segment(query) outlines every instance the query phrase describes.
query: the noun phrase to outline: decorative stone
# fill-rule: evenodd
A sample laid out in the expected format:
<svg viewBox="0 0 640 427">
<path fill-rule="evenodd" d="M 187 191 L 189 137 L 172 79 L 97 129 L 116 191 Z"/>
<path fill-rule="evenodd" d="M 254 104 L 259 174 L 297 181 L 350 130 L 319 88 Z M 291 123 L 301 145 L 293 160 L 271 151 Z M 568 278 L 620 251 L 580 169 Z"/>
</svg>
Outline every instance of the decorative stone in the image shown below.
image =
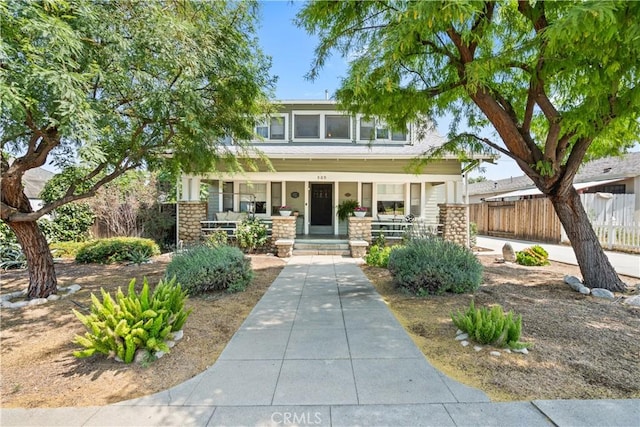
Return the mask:
<svg viewBox="0 0 640 427">
<path fill-rule="evenodd" d="M 512 353 L 511 349 L 507 348 L 503 350 L 505 353 L 510 354 Z"/>
<path fill-rule="evenodd" d="M 574 290 L 578 291 L 579 287 L 585 286 L 582 282 L 578 277 L 570 275 L 565 275 L 564 278 L 564 282 L 570 286 Z"/>
<path fill-rule="evenodd" d="M 529 353 L 528 349 L 526 348 L 522 348 L 520 349 L 513 349 L 513 352 L 518 353 L 525 354 L 525 355 Z"/>
<path fill-rule="evenodd" d="M 469 344 L 469 342 L 465 340 L 463 340 L 460 342 L 463 347 L 467 347 Z"/>
<path fill-rule="evenodd" d="M 464 332 L 462 330 L 458 329 L 456 331 L 456 336 L 459 335 L 463 334 Z"/>
<path fill-rule="evenodd" d="M 81 288 L 81 286 L 76 284 L 72 284 L 65 289 L 67 289 L 69 293 L 74 293 L 80 290 Z"/>
<path fill-rule="evenodd" d="M 515 262 L 516 260 L 516 255 L 514 250 L 510 243 L 506 242 L 508 243 L 505 243 L 502 249 L 502 251 L 503 257 L 506 262 Z"/>
<path fill-rule="evenodd" d="M 610 291 L 606 289 L 602 288 L 592 288 L 591 290 L 591 294 L 595 297 L 602 298 L 610 300 L 614 300 L 615 299 L 615 295 Z"/>
<path fill-rule="evenodd" d="M 176 343 L 175 341 L 169 340 L 165 342 L 168 347 L 171 348 L 175 347 Z"/>
<path fill-rule="evenodd" d="M 592 291 L 588 288 L 584 286 L 580 287 L 582 288 L 579 288 L 578 292 L 584 295 L 589 295 L 591 292 Z"/>
<path fill-rule="evenodd" d="M 491 351 L 489 354 L 492 356 L 496 357 L 500 357 L 501 355 L 502 354 L 498 351 Z"/>
<path fill-rule="evenodd" d="M 178 341 L 182 339 L 184 334 L 183 330 L 178 330 L 180 331 L 173 332 L 172 337 L 173 341 Z"/>
<path fill-rule="evenodd" d="M 147 351 L 143 349 L 138 349 L 135 354 L 134 358 L 134 362 L 140 364 L 141 364 L 145 363 Z"/>
<path fill-rule="evenodd" d="M 454 338 L 459 341 L 465 340 L 469 338 L 469 335 L 467 333 L 463 333 L 459 335 Z"/>
<path fill-rule="evenodd" d="M 163 351 L 158 351 L 154 353 L 154 357 L 155 355 L 156 359 L 158 359 L 162 358 L 166 353 Z"/>
<path fill-rule="evenodd" d="M 28 305 L 30 306 L 41 305 L 49 301 L 45 298 L 36 298 L 28 301 Z"/>
<path fill-rule="evenodd" d="M 46 299 L 49 301 L 55 301 L 60 299 L 60 296 L 56 294 L 52 294 Z"/>
<path fill-rule="evenodd" d="M 477 345 L 473 347 L 476 352 L 478 352 L 482 350 L 484 348 L 480 346 L 478 346 Z"/>
<path fill-rule="evenodd" d="M 19 301 L 11 303 L 9 304 L 11 304 L 10 308 L 18 309 L 19 308 L 27 307 L 29 303 L 29 301 L 25 300 L 23 301 Z"/>
<path fill-rule="evenodd" d="M 640 295 L 636 295 L 625 299 L 623 302 L 626 304 L 638 307 L 640 307 Z"/>
</svg>

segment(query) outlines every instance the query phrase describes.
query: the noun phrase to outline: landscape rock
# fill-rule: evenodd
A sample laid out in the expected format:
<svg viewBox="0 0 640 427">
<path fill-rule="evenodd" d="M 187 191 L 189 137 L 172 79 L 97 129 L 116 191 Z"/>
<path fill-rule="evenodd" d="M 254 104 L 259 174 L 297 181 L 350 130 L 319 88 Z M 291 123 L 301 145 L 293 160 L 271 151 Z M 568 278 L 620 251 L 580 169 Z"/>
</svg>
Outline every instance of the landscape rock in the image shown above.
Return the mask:
<svg viewBox="0 0 640 427">
<path fill-rule="evenodd" d="M 79 291 L 81 288 L 81 286 L 76 284 L 73 284 L 69 286 L 68 285 L 67 290 L 70 292 L 68 293 L 73 293 Z"/>
<path fill-rule="evenodd" d="M 459 341 L 465 340 L 469 338 L 469 335 L 466 333 L 462 333 L 464 334 L 457 335 L 455 339 Z"/>
<path fill-rule="evenodd" d="M 477 345 L 473 347 L 476 352 L 478 352 L 482 350 L 483 348 L 481 346 L 477 346 Z"/>
<path fill-rule="evenodd" d="M 458 335 L 460 335 L 464 333 L 462 330 L 458 329 L 457 329 L 456 333 L 456 337 Z"/>
<path fill-rule="evenodd" d="M 55 301 L 60 299 L 60 296 L 56 294 L 52 294 L 46 299 L 49 301 Z"/>
<path fill-rule="evenodd" d="M 461 340 L 461 344 L 463 347 L 467 347 L 469 344 L 469 342 L 465 340 L 463 340 L 462 342 Z"/>
<path fill-rule="evenodd" d="M 175 347 L 176 343 L 177 342 L 169 340 L 165 342 L 169 348 L 171 348 Z"/>
<path fill-rule="evenodd" d="M 582 287 L 584 287 L 584 285 L 580 279 L 578 277 L 570 275 L 565 275 L 564 278 L 564 282 L 568 284 L 571 288 L 577 291 Z"/>
<path fill-rule="evenodd" d="M 158 351 L 154 353 L 154 357 L 155 355 L 156 359 L 158 359 L 162 358 L 166 353 L 163 351 Z"/>
<path fill-rule="evenodd" d="M 19 308 L 26 307 L 29 303 L 29 301 L 23 300 L 25 301 L 20 301 L 12 303 L 9 304 L 11 304 L 10 308 Z"/>
<path fill-rule="evenodd" d="M 36 298 L 28 301 L 28 305 L 31 306 L 40 305 L 45 303 L 49 301 L 45 298 Z"/>
<path fill-rule="evenodd" d="M 512 353 L 511 349 L 507 348 L 503 350 L 505 353 L 510 354 Z"/>
<path fill-rule="evenodd" d="M 588 295 L 592 292 L 591 291 L 588 287 L 583 286 L 579 288 L 578 292 L 584 295 Z"/>
<path fill-rule="evenodd" d="M 512 246 L 508 242 L 503 246 L 502 251 L 503 257 L 506 262 L 515 262 L 516 260 L 516 255 L 514 250 Z"/>
<path fill-rule="evenodd" d="M 636 295 L 625 299 L 624 302 L 626 304 L 638 307 L 640 307 L 640 295 Z"/>
<path fill-rule="evenodd" d="M 173 332 L 172 337 L 172 338 L 174 341 L 178 341 L 183 338 L 184 333 L 183 330 L 178 330 L 180 331 Z"/>
<path fill-rule="evenodd" d="M 525 354 L 525 355 L 529 353 L 528 349 L 526 348 L 523 348 L 519 349 L 513 349 L 512 351 L 516 353 L 518 353 Z"/>
<path fill-rule="evenodd" d="M 502 354 L 498 351 L 491 351 L 489 354 L 492 356 L 496 357 L 500 357 L 501 355 Z"/>
<path fill-rule="evenodd" d="M 615 295 L 610 291 L 606 289 L 602 288 L 592 288 L 591 290 L 591 294 L 595 297 L 602 298 L 610 300 L 614 300 L 615 299 Z"/>
</svg>

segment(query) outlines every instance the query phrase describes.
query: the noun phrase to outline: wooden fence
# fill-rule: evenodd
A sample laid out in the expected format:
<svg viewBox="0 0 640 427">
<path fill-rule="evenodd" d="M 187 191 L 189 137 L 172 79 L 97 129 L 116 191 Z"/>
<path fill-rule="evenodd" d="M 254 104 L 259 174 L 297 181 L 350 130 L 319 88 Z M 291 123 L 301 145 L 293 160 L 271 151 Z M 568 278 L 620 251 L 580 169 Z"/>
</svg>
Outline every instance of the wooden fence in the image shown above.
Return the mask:
<svg viewBox="0 0 640 427">
<path fill-rule="evenodd" d="M 561 225 L 550 201 L 545 198 L 532 199 L 515 201 L 488 202 L 470 205 L 470 221 L 477 223 L 478 234 L 492 236 L 552 243 L 559 243 L 561 239 Z"/>
</svg>

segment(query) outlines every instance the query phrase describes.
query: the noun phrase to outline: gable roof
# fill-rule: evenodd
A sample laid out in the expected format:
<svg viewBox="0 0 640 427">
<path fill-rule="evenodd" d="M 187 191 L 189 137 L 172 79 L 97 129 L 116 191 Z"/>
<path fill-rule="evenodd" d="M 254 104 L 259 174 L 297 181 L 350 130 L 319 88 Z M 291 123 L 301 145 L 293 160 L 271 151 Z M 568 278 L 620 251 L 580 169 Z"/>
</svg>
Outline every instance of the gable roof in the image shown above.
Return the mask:
<svg viewBox="0 0 640 427">
<path fill-rule="evenodd" d="M 40 195 L 47 181 L 51 179 L 54 175 L 54 173 L 40 167 L 36 168 L 30 169 L 25 172 L 23 176 L 23 182 L 25 195 L 30 199 L 40 199 Z"/>
<path fill-rule="evenodd" d="M 618 180 L 631 177 L 640 176 L 640 152 L 631 152 L 622 156 L 608 157 L 591 161 L 583 164 L 580 168 L 574 180 L 574 184 L 590 182 Z M 469 195 L 497 194 L 510 192 L 523 189 L 536 188 L 532 180 L 526 175 L 498 180 L 491 180 L 474 183 L 469 185 Z"/>
</svg>

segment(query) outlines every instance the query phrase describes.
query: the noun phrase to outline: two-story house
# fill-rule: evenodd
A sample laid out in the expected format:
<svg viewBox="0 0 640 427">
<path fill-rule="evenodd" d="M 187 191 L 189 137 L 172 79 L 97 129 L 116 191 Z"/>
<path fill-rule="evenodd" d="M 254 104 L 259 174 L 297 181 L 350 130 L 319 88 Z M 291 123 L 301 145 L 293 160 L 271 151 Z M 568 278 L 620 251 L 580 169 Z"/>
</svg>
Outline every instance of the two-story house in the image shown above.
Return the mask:
<svg viewBox="0 0 640 427">
<path fill-rule="evenodd" d="M 185 215 L 188 204 L 199 201 L 202 183 L 207 185 L 206 213 L 200 213 L 209 221 L 234 219 L 243 213 L 251 213 L 266 219 L 278 214 L 279 206 L 290 206 L 297 214 L 296 236 L 313 235 L 346 235 L 346 226 L 336 215 L 339 204 L 346 200 L 355 200 L 368 210 L 367 215 L 376 220 L 402 220 L 408 216 L 419 220 L 423 223 L 436 225 L 439 221 L 439 204 L 461 203 L 463 199 L 461 163 L 455 156 L 430 162 L 419 170 L 411 167 L 411 163 L 429 148 L 443 143 L 444 139 L 434 131 L 418 132 L 414 124 L 404 129 L 391 129 L 380 121 L 366 119 L 359 115 L 349 115 L 337 110 L 335 100 L 304 101 L 279 101 L 279 111 L 256 125 L 256 139 L 250 142 L 270 160 L 271 168 L 264 166 L 257 171 L 237 174 L 220 171 L 202 176 L 183 176 L 181 196 L 178 217 Z M 180 239 L 189 239 L 184 232 Z"/>
</svg>

